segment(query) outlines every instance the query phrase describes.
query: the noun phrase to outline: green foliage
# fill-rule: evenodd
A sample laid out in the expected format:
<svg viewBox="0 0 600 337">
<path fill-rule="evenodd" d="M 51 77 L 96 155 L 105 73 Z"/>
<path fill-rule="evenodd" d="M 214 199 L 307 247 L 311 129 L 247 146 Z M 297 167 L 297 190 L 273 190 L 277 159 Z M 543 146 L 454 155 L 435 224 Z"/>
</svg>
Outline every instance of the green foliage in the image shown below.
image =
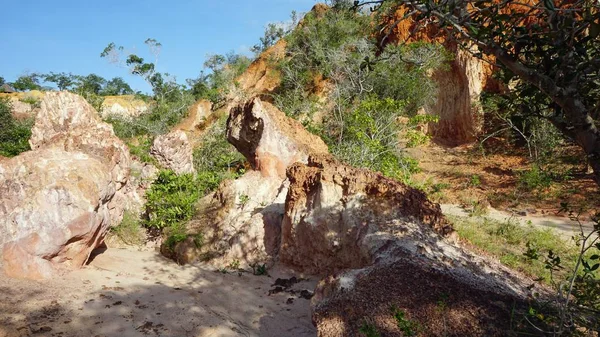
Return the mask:
<svg viewBox="0 0 600 337">
<path fill-rule="evenodd" d="M 231 52 L 225 55 L 210 55 L 204 64 L 204 69 L 196 79 L 188 79 L 187 83 L 190 88 L 191 93 L 196 100 L 202 99 L 206 99 L 212 102 L 215 106 L 219 107 L 223 105 L 225 99 L 232 89 L 236 87 L 235 79 L 243 73 L 248 67 L 252 61 L 248 57 Z"/>
<path fill-rule="evenodd" d="M 41 104 L 41 101 L 37 98 L 33 96 L 25 96 L 21 98 L 20 97 L 19 101 L 29 104 L 33 108 L 39 108 Z"/>
<path fill-rule="evenodd" d="M 470 179 L 470 183 L 469 181 L 470 186 L 474 187 L 478 187 L 481 186 L 481 179 L 479 175 L 473 174 Z"/>
<path fill-rule="evenodd" d="M 23 75 L 18 77 L 16 81 L 11 84 L 14 89 L 18 91 L 40 90 L 41 88 L 39 78 L 40 80 L 40 75 L 33 73 L 35 74 Z"/>
<path fill-rule="evenodd" d="M 13 109 L 9 98 L 0 98 L 0 155 L 8 157 L 12 157 L 31 149 L 28 141 L 31 136 L 31 129 L 33 125 L 33 119 L 23 120 L 18 120 L 13 117 L 11 111 Z"/>
<path fill-rule="evenodd" d="M 125 143 L 129 149 L 130 154 L 135 158 L 144 163 L 149 163 L 158 166 L 155 158 L 150 155 L 150 150 L 152 146 L 152 138 L 148 136 L 142 136 L 135 139 L 130 139 Z M 112 125 L 117 136 L 123 135 L 123 130 L 117 129 L 123 126 L 122 124 L 116 123 Z"/>
<path fill-rule="evenodd" d="M 404 336 L 416 336 L 420 329 L 420 325 L 418 323 L 407 318 L 405 312 L 398 308 L 393 305 L 391 309 L 395 319 L 398 327 L 402 332 Z"/>
<path fill-rule="evenodd" d="M 520 172 L 518 178 L 518 187 L 523 190 L 531 191 L 542 188 L 546 188 L 550 186 L 552 182 L 552 176 L 545 172 L 537 165 L 533 165 L 531 169 Z"/>
<path fill-rule="evenodd" d="M 176 175 L 173 171 L 167 170 L 163 170 L 159 174 L 156 180 L 150 189 L 146 193 L 147 202 L 146 207 L 148 215 L 148 220 L 144 223 L 147 227 L 160 229 L 178 227 L 190 219 L 194 213 L 194 204 L 203 193 L 200 188 L 198 180 L 192 174 Z"/>
<path fill-rule="evenodd" d="M 359 332 L 363 334 L 366 337 L 380 337 L 381 335 L 374 324 L 368 321 L 363 322 L 363 323 L 359 329 Z"/>
<path fill-rule="evenodd" d="M 107 82 L 103 89 L 102 89 L 101 93 L 106 96 L 111 95 L 130 95 L 135 93 L 128 84 L 120 77 L 115 77 Z"/>
<path fill-rule="evenodd" d="M 216 188 L 222 180 L 235 178 L 244 171 L 244 157 L 226 140 L 226 117 L 223 116 L 209 127 L 205 132 L 198 147 L 194 149 L 193 156 L 194 162 L 194 166 L 199 175 L 204 176 L 208 187 L 212 189 Z"/>
<path fill-rule="evenodd" d="M 267 275 L 268 275 L 268 271 L 267 266 L 266 264 L 261 264 L 255 263 L 250 265 L 253 270 L 253 274 L 258 276 Z"/>
<path fill-rule="evenodd" d="M 352 165 L 377 170 L 390 177 L 406 180 L 419 169 L 417 163 L 403 155 L 399 145 L 398 133 L 404 129 L 408 146 L 416 146 L 427 141 L 427 136 L 417 131 L 417 124 L 436 120 L 417 116 L 416 111 L 435 97 L 435 86 L 428 73 L 433 69 L 441 67 L 447 56 L 440 45 L 417 43 L 400 46 L 389 46 L 382 50 L 372 36 L 371 18 L 367 15 L 351 10 L 352 4 L 346 1 L 334 3 L 333 8 L 323 13 L 310 12 L 305 17 L 302 24 L 286 36 L 288 57 L 277 65 L 281 75 L 281 84 L 274 97 L 275 104 L 288 115 L 305 121 L 308 129 L 319 134 L 326 142 L 334 155 Z M 333 105 L 326 108 L 322 125 L 312 125 L 306 122 L 315 111 L 323 110 L 316 95 L 324 80 L 331 85 L 328 95 Z M 400 125 L 397 120 L 400 116 L 409 118 L 409 124 Z"/>
<path fill-rule="evenodd" d="M 164 243 L 165 247 L 167 247 L 168 250 L 173 251 L 177 243 L 183 242 L 187 239 L 188 235 L 185 234 L 177 231 L 174 231 L 174 232 L 168 235 L 167 238 Z"/>
<path fill-rule="evenodd" d="M 115 235 L 124 243 L 130 245 L 139 245 L 143 244 L 144 240 L 144 231 L 141 225 L 141 221 L 136 215 L 129 211 L 125 211 L 123 215 L 123 219 L 119 225 L 111 228 L 111 233 Z"/>
<path fill-rule="evenodd" d="M 404 109 L 404 103 L 390 98 L 381 100 L 373 96 L 369 96 L 362 101 L 356 109 L 343 116 L 344 133 L 338 133 L 333 130 L 329 131 L 326 139 L 335 138 L 335 142 L 330 140 L 332 153 L 338 157 L 354 166 L 368 168 L 382 172 L 386 176 L 406 180 L 412 174 L 418 171 L 418 164 L 413 160 L 402 155 L 398 147 L 398 133 L 400 129 L 397 119 Z"/>
</svg>

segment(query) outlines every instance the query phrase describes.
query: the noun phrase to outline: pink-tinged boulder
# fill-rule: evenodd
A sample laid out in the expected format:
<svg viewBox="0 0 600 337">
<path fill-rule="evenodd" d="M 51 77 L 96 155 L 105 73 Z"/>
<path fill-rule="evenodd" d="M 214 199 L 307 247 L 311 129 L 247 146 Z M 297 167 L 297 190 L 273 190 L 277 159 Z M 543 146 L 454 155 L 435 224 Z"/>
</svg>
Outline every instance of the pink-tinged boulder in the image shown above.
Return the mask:
<svg viewBox="0 0 600 337">
<path fill-rule="evenodd" d="M 193 154 L 193 150 L 188 140 L 186 133 L 180 130 L 176 130 L 164 135 L 157 136 L 154 141 L 150 153 L 164 168 L 172 170 L 178 175 L 185 174 L 194 173 Z"/>
<path fill-rule="evenodd" d="M 231 110 L 227 125 L 227 140 L 236 147 L 248 160 L 254 169 L 261 172 L 265 176 L 285 178 L 286 168 L 296 162 L 306 162 L 309 154 L 325 154 L 329 152 L 325 143 L 318 137 L 306 131 L 300 122 L 288 117 L 268 102 L 263 102 L 257 97 L 245 103 L 235 107 Z"/>
<path fill-rule="evenodd" d="M 58 271 L 80 267 L 86 262 L 91 251 L 101 243 L 111 223 L 111 219 L 108 204 L 115 192 L 108 167 L 96 158 L 80 152 L 69 152 L 56 148 L 47 148 L 25 153 L 0 163 L 0 247 L 3 247 L 2 254 L 4 269 L 8 276 L 36 279 L 52 277 Z"/>
<path fill-rule="evenodd" d="M 0 192 L 2 198 L 0 220 L 0 247 L 4 246 L 2 259 L 7 273 L 11 276 L 33 278 L 49 277 L 57 270 L 76 268 L 84 264 L 91 252 L 103 239 L 109 227 L 120 223 L 127 202 L 131 197 L 124 188 L 129 182 L 130 162 L 128 148 L 114 134 L 112 126 L 101 121 L 93 108 L 82 97 L 66 92 L 51 92 L 44 95 L 29 142 L 33 150 L 1 163 Z"/>
<path fill-rule="evenodd" d="M 130 161 L 129 152 L 126 146 L 114 133 L 111 125 L 103 122 L 94 108 L 82 97 L 68 92 L 48 92 L 41 103 L 41 107 L 32 130 L 32 135 L 29 142 L 33 150 L 45 147 L 57 147 L 69 151 L 77 151 L 85 153 L 101 161 L 109 166 L 112 179 L 116 183 L 115 190 L 120 189 L 127 181 L 129 177 Z"/>
</svg>

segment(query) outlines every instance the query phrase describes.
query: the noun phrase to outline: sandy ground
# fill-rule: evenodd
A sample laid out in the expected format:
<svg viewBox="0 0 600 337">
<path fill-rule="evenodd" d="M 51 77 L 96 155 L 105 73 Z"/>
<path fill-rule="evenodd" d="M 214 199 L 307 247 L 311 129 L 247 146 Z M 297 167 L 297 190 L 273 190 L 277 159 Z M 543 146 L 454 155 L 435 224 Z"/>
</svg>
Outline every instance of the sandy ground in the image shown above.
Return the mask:
<svg viewBox="0 0 600 337">
<path fill-rule="evenodd" d="M 522 225 L 530 224 L 536 227 L 543 229 L 549 228 L 553 230 L 555 234 L 566 240 L 570 240 L 572 236 L 580 233 L 580 228 L 579 223 L 568 218 L 549 215 L 520 215 L 498 210 L 488 207 L 487 213 L 481 217 L 499 221 L 514 221 Z M 447 204 L 441 204 L 442 211 L 445 215 L 463 217 L 469 217 L 469 212 L 459 205 Z M 586 234 L 592 231 L 594 223 L 590 221 L 586 221 L 582 220 L 581 224 Z"/>
<path fill-rule="evenodd" d="M 281 292 L 270 294 L 277 278 L 302 277 L 290 271 L 276 266 L 269 270 L 270 276 L 256 276 L 251 273 L 230 272 L 225 274 L 207 265 L 197 265 L 179 266 L 154 252 L 111 248 L 98 255 L 84 268 L 62 277 L 42 282 L 11 279 L 0 273 L 0 337 L 33 336 L 51 336 L 60 337 L 75 336 L 108 337 L 155 336 L 316 336 L 316 331 L 311 322 L 310 300 L 300 297 L 300 290 L 313 290 L 319 277 L 313 277 L 299 282 Z"/>
</svg>

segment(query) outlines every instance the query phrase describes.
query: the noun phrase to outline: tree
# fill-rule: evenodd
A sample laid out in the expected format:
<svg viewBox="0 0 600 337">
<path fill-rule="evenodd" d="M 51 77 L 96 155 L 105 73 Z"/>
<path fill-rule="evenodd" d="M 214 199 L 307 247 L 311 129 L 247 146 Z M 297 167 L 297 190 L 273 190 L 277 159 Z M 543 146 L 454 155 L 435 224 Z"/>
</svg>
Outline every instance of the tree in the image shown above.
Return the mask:
<svg viewBox="0 0 600 337">
<path fill-rule="evenodd" d="M 40 75 L 33 73 L 34 74 L 23 75 L 19 77 L 18 77 L 16 81 L 12 83 L 12 87 L 16 90 L 20 91 L 39 90 L 41 87 L 39 83 L 39 79 Z"/>
<path fill-rule="evenodd" d="M 58 89 L 62 91 L 67 90 L 72 90 L 77 81 L 77 76 L 70 73 L 58 73 L 50 72 L 49 74 L 41 75 L 44 81 L 47 82 L 55 83 Z"/>
<path fill-rule="evenodd" d="M 434 25 L 438 31 L 478 57 L 491 56 L 497 65 L 505 71 L 505 80 L 516 83 L 515 94 L 529 104 L 523 107 L 531 115 L 549 121 L 566 137 L 572 140 L 581 147 L 587 156 L 588 162 L 593 169 L 596 182 L 600 185 L 600 132 L 597 125 L 600 117 L 600 25 L 600 4 L 595 0 L 554 0 L 513 2 L 509 1 L 479 0 L 475 1 L 457 0 L 414 1 L 410 0 L 377 0 L 373 1 L 354 1 L 355 7 L 373 5 L 372 10 L 395 10 L 402 5 L 407 14 L 391 25 L 381 28 L 385 38 L 394 27 L 404 20 L 410 18 L 415 20 L 414 32 Z"/>
<path fill-rule="evenodd" d="M 98 75 L 94 74 L 90 74 L 86 76 L 77 76 L 77 84 L 75 90 L 80 94 L 84 96 L 91 94 L 99 95 L 103 88 L 106 83 L 106 79 Z"/>
<path fill-rule="evenodd" d="M 5 79 L 4 78 L 0 76 L 0 86 L 4 84 L 5 84 Z"/>
<path fill-rule="evenodd" d="M 134 93 L 130 86 L 120 77 L 115 77 L 106 83 L 105 87 L 102 91 L 102 95 L 130 95 Z"/>
</svg>

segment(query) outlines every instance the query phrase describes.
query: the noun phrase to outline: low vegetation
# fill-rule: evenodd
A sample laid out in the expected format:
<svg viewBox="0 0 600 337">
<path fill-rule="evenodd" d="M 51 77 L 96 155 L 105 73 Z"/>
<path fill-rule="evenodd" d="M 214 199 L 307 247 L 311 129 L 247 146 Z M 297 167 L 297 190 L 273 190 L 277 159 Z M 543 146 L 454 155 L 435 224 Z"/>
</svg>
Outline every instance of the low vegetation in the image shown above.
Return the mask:
<svg viewBox="0 0 600 337">
<path fill-rule="evenodd" d="M 286 34 L 282 32 L 287 43 L 287 58 L 276 65 L 281 75 L 281 84 L 274 96 L 275 104 L 288 115 L 304 122 L 308 129 L 321 136 L 330 147 L 330 151 L 340 159 L 354 166 L 364 167 L 379 171 L 388 176 L 407 181 L 418 168 L 418 164 L 403 153 L 398 134 L 403 131 L 406 146 L 416 146 L 426 142 L 428 138 L 417 129 L 416 125 L 435 121 L 436 117 L 417 116 L 418 109 L 435 98 L 436 88 L 427 72 L 442 67 L 448 56 L 439 44 L 415 43 L 403 46 L 389 45 L 383 49 L 372 36 L 369 15 L 352 11 L 350 3 L 337 1 L 333 8 L 323 13 L 311 12 L 305 16 L 300 26 Z M 319 98 L 325 93 L 328 97 L 327 105 Z M 402 124 L 399 117 L 407 118 L 410 122 Z M 316 121 L 314 115 L 318 110 L 320 114 Z M 266 36 L 272 32 L 267 29 Z"/>
<path fill-rule="evenodd" d="M 34 120 L 32 119 L 19 120 L 13 117 L 12 112 L 12 105 L 9 98 L 0 98 L 0 156 L 11 157 L 15 156 L 23 152 L 30 150 L 30 146 L 28 141 L 31 135 L 31 130 Z"/>
</svg>

